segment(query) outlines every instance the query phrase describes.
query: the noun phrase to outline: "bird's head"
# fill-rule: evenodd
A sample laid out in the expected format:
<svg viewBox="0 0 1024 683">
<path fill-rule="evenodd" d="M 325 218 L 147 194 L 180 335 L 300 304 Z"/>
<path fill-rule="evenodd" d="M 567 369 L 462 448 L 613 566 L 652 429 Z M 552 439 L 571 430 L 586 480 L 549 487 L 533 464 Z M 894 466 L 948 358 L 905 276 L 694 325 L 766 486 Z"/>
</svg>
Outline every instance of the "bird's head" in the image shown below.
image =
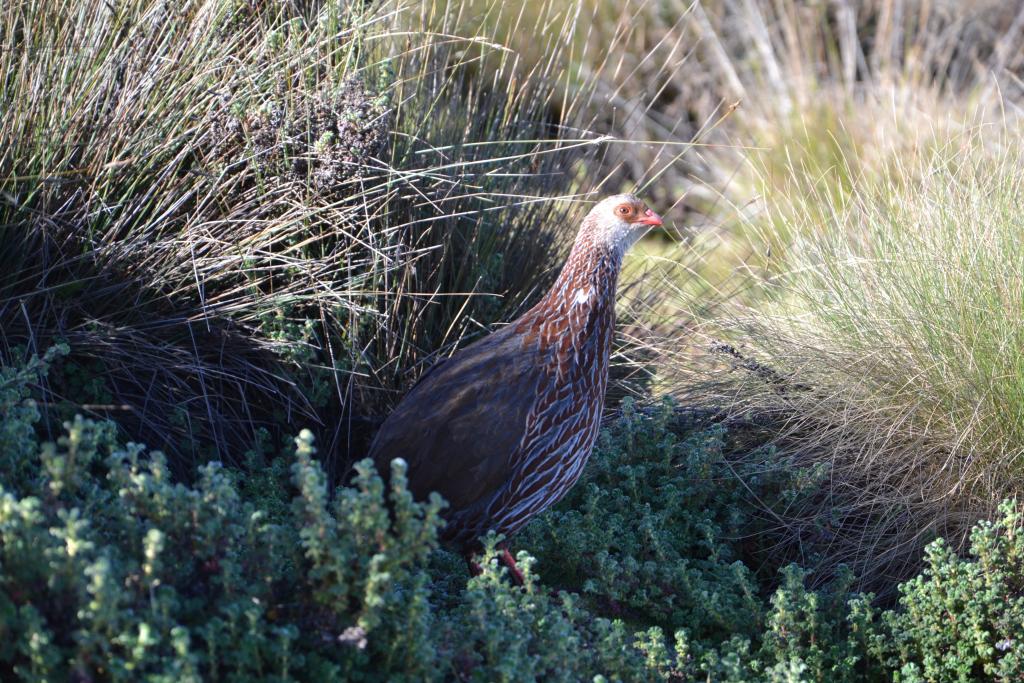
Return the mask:
<svg viewBox="0 0 1024 683">
<path fill-rule="evenodd" d="M 584 222 L 592 232 L 591 238 L 608 245 L 622 254 L 648 230 L 653 226 L 661 226 L 663 222 L 660 216 L 647 207 L 645 203 L 633 194 L 618 194 L 605 198 L 593 207 Z"/>
</svg>

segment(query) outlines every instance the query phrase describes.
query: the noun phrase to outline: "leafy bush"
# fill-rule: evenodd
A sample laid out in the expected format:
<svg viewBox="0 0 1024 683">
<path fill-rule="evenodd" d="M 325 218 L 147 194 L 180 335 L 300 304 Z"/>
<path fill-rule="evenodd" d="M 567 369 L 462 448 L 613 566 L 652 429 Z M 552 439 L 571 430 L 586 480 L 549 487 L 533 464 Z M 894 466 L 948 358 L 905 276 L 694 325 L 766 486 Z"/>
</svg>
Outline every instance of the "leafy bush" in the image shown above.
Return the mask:
<svg viewBox="0 0 1024 683">
<path fill-rule="evenodd" d="M 648 656 L 621 622 L 597 619 L 574 607 L 573 597 L 549 598 L 529 571 L 526 589 L 511 588 L 493 555 L 484 572 L 436 606 L 426 560 L 435 547 L 441 499 L 415 503 L 406 489 L 402 465 L 395 463 L 388 492 L 368 460 L 360 464 L 354 485 L 330 497 L 322 469 L 312 460 L 311 434 L 299 438 L 290 482 L 259 486 L 263 498 L 242 496 L 238 473 L 213 462 L 202 467 L 193 487 L 172 482 L 164 457 L 134 444 L 119 446 L 110 427 L 76 417 L 58 443 L 37 444 L 32 425 L 39 418 L 25 389 L 44 365 L 37 360 L 24 369 L 4 371 L 0 407 L 6 447 L 0 496 L 0 668 L 5 678 L 65 680 L 71 677 L 110 680 L 442 680 L 452 676 L 477 680 L 577 679 L 586 671 L 622 671 L 624 679 L 645 679 Z M 278 520 L 264 512 L 290 497 L 291 505 Z"/>
<path fill-rule="evenodd" d="M 36 445 L 31 437 L 20 440 L 21 459 L 32 465 L 30 474 L 5 468 L 0 503 L 0 610 L 4 644 L 0 656 L 9 672 L 27 680 L 101 677 L 107 680 L 199 680 L 226 675 L 230 678 L 320 678 L 359 668 L 374 652 L 336 639 L 347 628 L 376 635 L 388 632 L 387 642 L 413 644 L 425 625 L 416 620 L 418 601 L 425 601 L 419 565 L 433 547 L 440 503 L 414 504 L 399 482 L 390 496 L 396 518 L 389 523 L 380 479 L 368 472 L 332 503 L 328 503 L 322 471 L 311 460 L 310 435 L 300 436 L 293 473 L 297 493 L 288 519 L 276 523 L 253 501 L 240 496 L 236 473 L 214 463 L 202 467 L 193 487 L 173 483 L 161 453 L 144 454 L 140 445 L 117 446 L 110 427 L 76 417 L 57 444 Z M 32 425 L 31 403 L 8 392 L 0 408 L 4 425 Z"/>
<path fill-rule="evenodd" d="M 999 508 L 999 516 L 994 522 L 982 521 L 973 528 L 970 537 L 970 559 L 960 559 L 941 538 L 928 546 L 926 553 L 927 564 L 923 573 L 901 586 L 900 610 L 883 614 L 885 637 L 875 636 L 870 644 L 886 667 L 900 670 L 903 680 L 948 682 L 967 680 L 1019 681 L 1024 673 L 1024 528 L 1020 506 L 1005 501 Z"/>
<path fill-rule="evenodd" d="M 6 680 L 355 680 L 604 681 L 693 680 L 743 681 L 880 680 L 1018 680 L 1024 648 L 1024 530 L 1019 509 L 1007 502 L 998 521 L 975 528 L 971 559 L 960 559 L 939 541 L 930 547 L 927 571 L 902 587 L 900 606 L 883 612 L 872 606 L 871 596 L 849 593 L 849 576 L 825 590 L 808 589 L 806 571 L 787 565 L 775 589 L 740 562 L 744 535 L 766 532 L 738 492 L 742 486 L 726 477 L 721 430 L 693 432 L 676 421 L 670 405 L 648 413 L 631 409 L 605 434 L 585 484 L 516 540 L 539 555 L 518 554 L 527 583 L 512 587 L 489 538 L 481 575 L 467 580 L 459 559 L 435 548 L 442 500 L 415 502 L 406 489 L 401 461 L 393 464 L 390 491 L 365 460 L 353 485 L 330 494 L 307 432 L 297 438 L 290 476 L 275 464 L 259 472 L 259 483 L 243 482 L 240 472 L 210 462 L 191 486 L 172 482 L 163 456 L 134 444 L 119 446 L 112 428 L 76 417 L 57 443 L 38 443 L 33 426 L 38 417 L 27 389 L 48 361 L 35 359 L 23 368 L 5 368 L 0 379 L 0 424 L 4 425 L 0 497 L 0 675 Z M 801 493 L 806 472 L 747 470 L 746 484 L 767 499 L 781 501 Z M 553 594 L 537 569 L 560 587 L 582 590 Z"/>
<path fill-rule="evenodd" d="M 781 557 L 768 558 L 778 538 L 771 527 L 779 522 L 768 514 L 816 488 L 824 471 L 801 468 L 769 448 L 741 459 L 727 455 L 726 433 L 721 427 L 679 434 L 678 418 L 671 400 L 641 412 L 627 400 L 613 430 L 604 432 L 583 477 L 563 502 L 525 529 L 521 543 L 537 556 L 540 569 L 550 582 L 588 596 L 596 607 L 630 619 L 650 620 L 670 630 L 686 628 L 691 637 L 703 639 L 739 634 L 752 638 L 764 617 L 758 578 L 747 566 L 760 566 L 761 580 L 770 581 L 782 564 Z M 761 504 L 751 504 L 752 490 Z"/>
</svg>

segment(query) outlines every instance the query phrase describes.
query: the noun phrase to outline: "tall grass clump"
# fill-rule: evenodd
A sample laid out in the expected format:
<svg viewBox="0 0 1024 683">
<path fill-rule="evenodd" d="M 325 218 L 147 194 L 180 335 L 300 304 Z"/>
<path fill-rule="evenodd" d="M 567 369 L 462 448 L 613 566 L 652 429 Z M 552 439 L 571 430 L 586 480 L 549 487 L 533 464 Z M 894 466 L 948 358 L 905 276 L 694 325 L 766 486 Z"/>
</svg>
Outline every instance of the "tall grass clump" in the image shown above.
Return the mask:
<svg viewBox="0 0 1024 683">
<path fill-rule="evenodd" d="M 193 0 L 172 5 L 151 0 L 65 4 L 16 0 L 0 9 L 0 358 L 7 364 L 60 341 L 71 349 L 43 384 L 45 425 L 56 425 L 76 412 L 115 419 L 134 437 L 168 451 L 175 469 L 248 449 L 263 427 L 312 426 L 340 467 L 360 453 L 369 428 L 439 349 L 442 353 L 517 311 L 551 279 L 573 225 L 565 204 L 539 200 L 569 196 L 576 189 L 581 165 L 596 149 L 588 133 L 573 127 L 575 106 L 555 87 L 565 70 L 563 22 L 535 35 L 552 49 L 544 65 L 524 71 L 500 36 L 459 38 L 455 19 L 468 10 L 456 1 L 419 4 L 343 2 L 277 3 Z"/>
<path fill-rule="evenodd" d="M 1019 5 L 1006 3 L 756 2 L 724 1 L 674 7 L 627 3 L 615 27 L 644 27 L 643 40 L 662 59 L 628 56 L 615 93 L 657 92 L 650 108 L 618 129 L 623 137 L 646 139 L 665 122 L 691 121 L 681 128 L 704 142 L 678 164 L 656 146 L 623 147 L 634 167 L 658 169 L 637 178 L 662 192 L 685 193 L 686 223 L 679 245 L 651 245 L 671 294 L 649 309 L 639 336 L 649 347 L 658 373 L 653 387 L 727 420 L 733 433 L 753 446 L 768 441 L 836 469 L 819 496 L 799 505 L 763 506 L 792 542 L 787 548 L 795 560 L 824 569 L 848 561 L 867 584 L 886 590 L 916 568 L 926 541 L 942 532 L 958 543 L 971 522 L 991 513 L 1002 492 L 1014 490 L 1006 467 L 1017 455 L 1015 402 L 996 398 L 1015 385 L 1012 319 L 998 331 L 982 324 L 976 338 L 944 337 L 947 319 L 922 312 L 912 300 L 911 275 L 897 269 L 915 262 L 935 281 L 923 290 L 950 297 L 950 311 L 978 310 L 991 317 L 1000 307 L 963 295 L 964 304 L 940 283 L 952 278 L 928 253 L 946 253 L 949 266 L 971 260 L 971 237 L 949 216 L 971 219 L 973 203 L 986 203 L 992 213 L 1012 207 L 1012 193 L 1005 188 L 986 200 L 986 173 L 1015 177 L 1012 160 L 1000 157 L 1020 139 L 1011 122 L 1020 109 L 1023 14 Z M 1010 287 L 1015 273 L 993 272 L 963 275 L 979 287 Z M 820 301 L 849 315 L 824 324 L 798 302 Z M 988 241 L 992 262 L 1016 265 L 1013 240 Z M 855 268 L 895 261 L 887 289 Z M 1003 348 L 1001 366 L 971 358 L 985 338 L 992 348 Z M 843 255 L 845 240 L 880 250 Z M 935 360 L 949 356 L 964 365 L 962 374 Z M 901 295 L 884 306 L 871 299 L 891 290 Z M 951 328 L 974 336 L 966 319 Z M 922 242 L 922 234 L 943 242 L 943 249 Z M 904 321 L 903 337 L 890 330 L 893 321 Z M 851 318 L 879 333 L 864 336 Z M 826 261 L 844 274 L 821 274 Z M 946 350 L 921 338 L 945 338 Z M 1000 234 L 1012 234 L 1012 221 L 1004 223 Z M 936 388 L 957 383 L 969 391 Z M 814 286 L 814 277 L 835 278 Z"/>
<path fill-rule="evenodd" d="M 848 562 L 857 573 L 875 579 L 905 577 L 926 543 L 941 534 L 960 547 L 972 522 L 992 514 L 1001 498 L 1020 495 L 1024 456 L 1024 242 L 1024 215 L 1020 210 L 1024 181 L 1017 126 L 981 126 L 903 159 L 884 177 L 861 176 L 842 199 L 830 192 L 836 181 L 825 174 L 818 183 L 798 183 L 804 192 L 773 194 L 764 219 L 749 229 L 766 233 L 781 225 L 793 236 L 783 272 L 769 280 L 758 308 L 735 305 L 709 327 L 732 343 L 717 346 L 733 372 L 715 375 L 701 386 L 706 400 L 727 406 L 731 416 L 756 416 L 781 448 L 830 465 L 829 481 L 817 500 L 785 511 L 806 553 L 804 561 Z M 799 177 L 804 169 L 790 168 L 788 173 Z"/>
<path fill-rule="evenodd" d="M 698 122 L 724 111 L 725 120 L 706 135 L 709 145 L 669 172 L 687 169 L 697 180 L 677 179 L 677 186 L 686 190 L 694 242 L 710 242 L 718 252 L 706 274 L 717 279 L 730 270 L 738 271 L 729 293 L 739 292 L 749 300 L 758 295 L 758 281 L 783 267 L 790 226 L 776 222 L 773 233 L 746 230 L 752 216 L 777 195 L 808 191 L 802 181 L 824 188 L 824 178 L 839 201 L 861 177 L 892 178 L 891 167 L 904 157 L 964 130 L 959 122 L 976 120 L 982 110 L 994 123 L 998 99 L 1013 111 L 1024 98 L 1021 80 L 1024 58 L 1020 37 L 1024 16 L 1018 5 L 996 2 L 953 3 L 870 1 L 826 3 L 782 2 L 736 2 L 726 0 L 693 10 L 694 17 L 687 23 L 698 42 L 694 61 L 704 66 L 704 92 L 694 99 Z"/>
</svg>

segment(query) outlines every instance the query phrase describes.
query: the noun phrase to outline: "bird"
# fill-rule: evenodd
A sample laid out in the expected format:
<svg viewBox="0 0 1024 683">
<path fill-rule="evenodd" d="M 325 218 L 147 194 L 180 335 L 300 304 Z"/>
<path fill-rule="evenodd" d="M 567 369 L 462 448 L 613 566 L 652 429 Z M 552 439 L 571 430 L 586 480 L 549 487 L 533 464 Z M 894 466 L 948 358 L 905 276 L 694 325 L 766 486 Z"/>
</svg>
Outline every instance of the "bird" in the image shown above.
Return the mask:
<svg viewBox="0 0 1024 683">
<path fill-rule="evenodd" d="M 385 419 L 370 445 L 370 457 L 381 473 L 389 472 L 392 459 L 404 459 L 408 486 L 415 499 L 423 499 L 435 490 L 448 502 L 439 541 L 464 553 L 474 574 L 481 570 L 471 559 L 482 537 L 492 530 L 507 539 L 537 515 L 561 499 L 578 480 L 597 439 L 604 405 L 615 322 L 615 293 L 623 258 L 629 247 L 648 230 L 664 221 L 634 194 L 617 194 L 599 201 L 584 218 L 564 266 L 549 291 L 522 316 L 431 366 Z M 520 585 L 524 579 L 504 542 L 499 557 Z"/>
</svg>

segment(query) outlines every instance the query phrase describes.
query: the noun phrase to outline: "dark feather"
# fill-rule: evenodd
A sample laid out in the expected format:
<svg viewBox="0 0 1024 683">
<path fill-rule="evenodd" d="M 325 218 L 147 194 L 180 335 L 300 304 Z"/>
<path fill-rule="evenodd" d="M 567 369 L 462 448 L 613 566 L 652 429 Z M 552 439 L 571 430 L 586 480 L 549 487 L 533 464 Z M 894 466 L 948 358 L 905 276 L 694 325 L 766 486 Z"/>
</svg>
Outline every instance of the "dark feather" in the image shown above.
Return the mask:
<svg viewBox="0 0 1024 683">
<path fill-rule="evenodd" d="M 544 381 L 544 363 L 538 348 L 524 348 L 509 326 L 459 351 L 438 366 L 431 368 L 384 423 L 371 447 L 371 456 L 380 470 L 386 472 L 392 459 L 399 457 L 406 459 L 411 490 L 417 498 L 423 498 L 431 491 L 438 491 L 450 504 L 452 511 L 462 510 L 493 493 L 508 480 L 514 467 L 513 456 L 525 431 L 525 425 L 539 385 Z"/>
</svg>

